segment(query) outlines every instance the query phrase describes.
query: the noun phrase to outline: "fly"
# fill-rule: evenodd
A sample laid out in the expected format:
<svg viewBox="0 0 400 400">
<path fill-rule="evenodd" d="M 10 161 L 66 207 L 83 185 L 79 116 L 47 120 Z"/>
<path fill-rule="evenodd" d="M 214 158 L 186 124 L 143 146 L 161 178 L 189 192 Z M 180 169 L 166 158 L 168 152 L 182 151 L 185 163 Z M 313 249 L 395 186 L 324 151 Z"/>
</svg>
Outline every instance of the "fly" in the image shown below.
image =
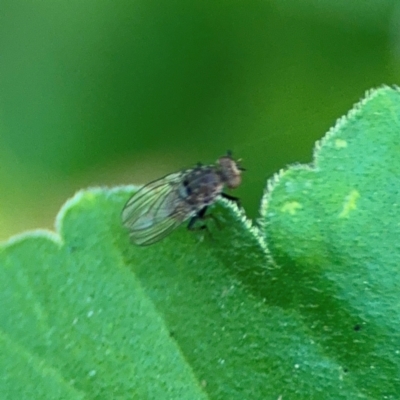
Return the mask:
<svg viewBox="0 0 400 400">
<path fill-rule="evenodd" d="M 198 164 L 196 167 L 167 175 L 144 186 L 129 199 L 122 211 L 122 223 L 129 231 L 130 237 L 133 243 L 144 246 L 152 244 L 162 239 L 170 233 L 185 221 L 189 219 L 188 229 L 194 229 L 195 222 L 205 218 L 206 209 L 215 202 L 219 196 L 239 204 L 239 199 L 222 192 L 225 186 L 232 190 L 241 184 L 241 174 L 244 169 L 232 157 L 231 152 L 224 156 L 220 157 L 214 165 L 204 165 Z"/>
</svg>

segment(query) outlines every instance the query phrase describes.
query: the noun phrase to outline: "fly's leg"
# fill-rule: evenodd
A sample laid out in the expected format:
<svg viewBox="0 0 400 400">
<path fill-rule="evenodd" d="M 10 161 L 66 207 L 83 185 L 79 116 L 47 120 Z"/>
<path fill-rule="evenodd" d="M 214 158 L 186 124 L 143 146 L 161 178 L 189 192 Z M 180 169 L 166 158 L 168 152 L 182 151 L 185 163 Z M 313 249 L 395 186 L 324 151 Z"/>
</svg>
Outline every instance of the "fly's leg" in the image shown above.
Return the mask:
<svg viewBox="0 0 400 400">
<path fill-rule="evenodd" d="M 209 206 L 205 206 L 194 216 L 190 218 L 187 228 L 189 230 L 207 230 L 207 231 L 210 235 L 211 233 L 205 223 L 197 227 L 195 227 L 196 222 L 200 220 L 204 221 L 204 220 L 208 218 L 212 218 L 219 229 L 221 228 L 219 222 L 213 214 L 206 215 L 206 212 Z M 230 201 L 235 203 L 239 208 L 241 208 L 240 199 L 237 197 L 235 197 L 225 193 L 221 193 L 220 196 Z"/>
<path fill-rule="evenodd" d="M 197 227 L 195 227 L 196 222 L 200 220 L 203 221 L 206 219 L 212 219 L 215 223 L 218 229 L 222 229 L 218 220 L 215 216 L 211 214 L 205 215 L 205 214 L 207 210 L 208 206 L 205 206 L 204 208 L 200 210 L 197 214 L 189 220 L 188 227 L 186 227 L 190 230 L 206 230 L 208 234 L 212 237 L 211 233 L 208 227 L 205 223 Z"/>
<path fill-rule="evenodd" d="M 187 228 L 189 229 L 187 230 L 195 230 L 195 226 L 196 221 L 205 219 L 205 214 L 207 210 L 208 206 L 205 206 L 194 216 L 190 218 Z M 200 230 L 207 229 L 207 226 L 204 224 L 196 228 Z"/>
<path fill-rule="evenodd" d="M 238 207 L 238 208 L 242 208 L 241 206 L 240 199 L 237 197 L 235 197 L 225 193 L 221 193 L 220 196 L 230 201 L 235 203 Z"/>
</svg>

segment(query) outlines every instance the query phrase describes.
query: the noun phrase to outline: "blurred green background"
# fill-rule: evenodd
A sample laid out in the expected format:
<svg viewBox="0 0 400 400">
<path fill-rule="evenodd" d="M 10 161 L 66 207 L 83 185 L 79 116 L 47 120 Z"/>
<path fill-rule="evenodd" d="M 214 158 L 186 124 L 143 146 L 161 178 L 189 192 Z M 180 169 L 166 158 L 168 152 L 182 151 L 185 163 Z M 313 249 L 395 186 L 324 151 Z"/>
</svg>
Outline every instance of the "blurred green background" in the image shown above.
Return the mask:
<svg viewBox="0 0 400 400">
<path fill-rule="evenodd" d="M 236 191 L 250 216 L 255 218 L 267 177 L 290 163 L 311 161 L 314 143 L 370 88 L 400 82 L 400 6 L 396 0 L 266 0 L 262 1 L 152 0 L 120 1 L 86 0 L 29 2 L 18 0 L 0 0 L 0 240 L 26 229 L 53 226 L 55 216 L 62 203 L 76 191 L 87 186 L 142 183 L 198 162 L 212 162 L 230 148 L 247 169 L 242 187 Z"/>
</svg>

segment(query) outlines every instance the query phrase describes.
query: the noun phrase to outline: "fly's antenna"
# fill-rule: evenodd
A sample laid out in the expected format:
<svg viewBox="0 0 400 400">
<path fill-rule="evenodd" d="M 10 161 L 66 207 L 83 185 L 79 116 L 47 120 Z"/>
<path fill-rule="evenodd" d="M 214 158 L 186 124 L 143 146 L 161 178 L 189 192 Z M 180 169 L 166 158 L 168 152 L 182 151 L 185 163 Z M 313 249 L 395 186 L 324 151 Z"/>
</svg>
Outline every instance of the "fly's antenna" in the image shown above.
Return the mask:
<svg viewBox="0 0 400 400">
<path fill-rule="evenodd" d="M 237 168 L 241 171 L 246 171 L 246 169 L 239 164 L 242 162 L 242 158 L 241 158 L 237 160 L 236 159 Z M 231 151 L 233 150 L 227 150 L 227 157 L 228 157 L 232 159 L 233 152 Z"/>
</svg>

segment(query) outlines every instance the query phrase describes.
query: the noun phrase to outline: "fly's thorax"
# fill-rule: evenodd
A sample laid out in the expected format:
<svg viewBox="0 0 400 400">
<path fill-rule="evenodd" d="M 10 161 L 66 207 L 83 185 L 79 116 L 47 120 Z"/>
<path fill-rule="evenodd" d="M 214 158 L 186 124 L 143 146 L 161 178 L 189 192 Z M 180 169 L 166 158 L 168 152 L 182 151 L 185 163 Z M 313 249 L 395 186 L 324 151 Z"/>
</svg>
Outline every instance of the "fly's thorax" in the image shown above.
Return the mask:
<svg viewBox="0 0 400 400">
<path fill-rule="evenodd" d="M 237 162 L 230 157 L 230 155 L 219 157 L 217 163 L 219 167 L 218 171 L 221 177 L 221 179 L 226 186 L 231 189 L 238 187 L 241 183 L 241 175 L 243 168 L 240 168 Z"/>
<path fill-rule="evenodd" d="M 182 200 L 193 207 L 193 209 L 200 210 L 205 206 L 213 203 L 222 191 L 224 183 L 223 182 L 220 175 L 214 166 L 199 166 L 190 171 L 185 175 L 183 180 L 179 187 L 179 194 Z"/>
</svg>

